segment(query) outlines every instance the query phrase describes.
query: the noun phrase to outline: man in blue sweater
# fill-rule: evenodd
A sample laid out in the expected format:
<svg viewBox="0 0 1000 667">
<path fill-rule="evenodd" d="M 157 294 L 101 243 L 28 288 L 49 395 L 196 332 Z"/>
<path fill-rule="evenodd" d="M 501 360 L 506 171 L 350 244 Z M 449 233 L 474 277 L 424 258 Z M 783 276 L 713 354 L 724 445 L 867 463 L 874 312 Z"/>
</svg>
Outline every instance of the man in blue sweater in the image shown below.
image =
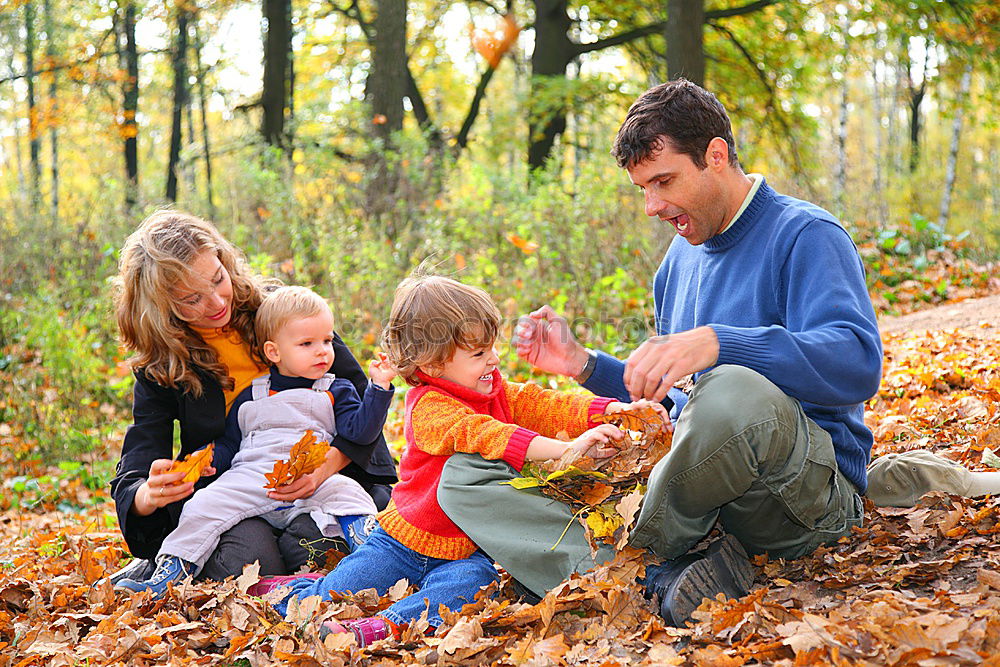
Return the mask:
<svg viewBox="0 0 1000 667">
<path fill-rule="evenodd" d="M 714 96 L 690 82 L 678 80 L 649 89 L 632 105 L 614 143 L 613 155 L 644 194 L 646 213 L 670 224 L 677 232 L 653 281 L 657 335 L 646 341 L 624 362 L 582 347 L 563 320 L 547 305 L 521 319 L 516 332 L 518 354 L 541 369 L 573 377 L 596 394 L 627 400 L 646 398 L 666 403 L 676 418 L 672 451 L 654 468 L 631 540 L 633 546 L 648 548 L 667 562 L 646 576 L 647 591 L 658 598 L 665 620 L 680 625 L 704 597 L 745 595 L 754 576 L 745 552 L 795 559 L 845 535 L 862 522 L 862 500 L 873 436 L 863 423 L 863 403 L 878 390 L 883 355 L 875 317 L 865 285 L 863 264 L 849 235 L 831 214 L 814 205 L 773 191 L 759 174 L 745 175 L 740 166 L 727 113 Z M 526 587 L 539 595 L 574 571 L 582 571 L 613 555 L 603 550 L 592 560 L 581 531 L 571 530 L 555 550 L 548 549 L 569 520 L 569 510 L 527 494 L 482 499 L 482 489 L 506 472 L 466 457 L 453 457 L 446 468 L 439 500 L 451 518 Z M 510 527 L 490 521 L 485 531 L 473 505 L 488 509 L 503 505 Z M 718 523 L 726 535 L 701 552 L 688 553 Z M 691 374 L 696 381 L 689 396 L 674 388 L 674 383 Z M 459 501 L 470 488 L 478 494 L 476 503 Z"/>
</svg>

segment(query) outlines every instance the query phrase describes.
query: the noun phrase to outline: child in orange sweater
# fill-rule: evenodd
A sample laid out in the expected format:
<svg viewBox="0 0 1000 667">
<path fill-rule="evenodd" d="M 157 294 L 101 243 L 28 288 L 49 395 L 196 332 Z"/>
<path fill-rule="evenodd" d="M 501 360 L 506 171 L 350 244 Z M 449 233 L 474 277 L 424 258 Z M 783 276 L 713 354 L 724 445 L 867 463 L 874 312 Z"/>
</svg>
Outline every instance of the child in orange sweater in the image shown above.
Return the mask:
<svg viewBox="0 0 1000 667">
<path fill-rule="evenodd" d="M 361 645 L 396 634 L 399 624 L 410 622 L 427 610 L 429 624 L 440 625 L 439 604 L 458 611 L 482 587 L 498 578 L 492 561 L 445 515 L 436 498 L 441 471 L 449 456 L 456 452 L 477 453 L 488 459 L 503 460 L 519 471 L 526 460 L 556 459 L 570 448 L 597 458 L 612 454 L 608 441 L 623 437 L 617 427 L 609 424 L 595 425 L 589 418 L 637 406 L 599 397 L 546 390 L 532 383 L 507 383 L 499 373 L 495 344 L 501 326 L 501 315 L 487 293 L 442 276 L 408 278 L 398 288 L 382 341 L 389 360 L 412 387 L 406 396 L 404 433 L 406 445 L 391 500 L 367 541 L 322 579 L 274 577 L 263 580 L 250 592 L 260 594 L 286 584 L 292 589 L 278 608 L 283 614 L 291 598 L 375 588 L 382 595 L 401 578 L 418 587 L 418 592 L 396 602 L 377 617 L 325 623 L 324 632 L 353 632 Z M 567 442 L 554 438 L 562 430 L 575 439 Z M 669 421 L 662 406 L 643 401 L 662 412 L 665 424 Z"/>
</svg>

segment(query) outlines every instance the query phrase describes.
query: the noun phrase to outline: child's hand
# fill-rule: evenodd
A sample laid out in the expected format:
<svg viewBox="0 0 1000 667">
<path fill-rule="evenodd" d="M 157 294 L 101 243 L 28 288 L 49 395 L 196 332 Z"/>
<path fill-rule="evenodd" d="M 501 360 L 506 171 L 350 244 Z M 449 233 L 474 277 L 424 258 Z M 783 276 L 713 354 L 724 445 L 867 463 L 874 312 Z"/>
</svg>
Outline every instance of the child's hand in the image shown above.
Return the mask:
<svg viewBox="0 0 1000 667">
<path fill-rule="evenodd" d="M 373 383 L 386 390 L 390 389 L 392 380 L 398 375 L 397 369 L 389 362 L 387 357 L 384 353 L 380 353 L 379 358 L 374 360 L 370 363 L 368 371 Z"/>
<path fill-rule="evenodd" d="M 654 409 L 659 415 L 664 423 L 663 430 L 673 431 L 673 426 L 667 409 L 660 403 L 645 399 L 641 399 L 631 403 L 613 402 L 609 403 L 605 409 L 604 414 L 611 414 L 619 412 L 647 407 Z"/>
<path fill-rule="evenodd" d="M 621 440 L 624 435 L 618 427 L 612 424 L 602 424 L 586 431 L 569 443 L 567 449 L 571 449 L 581 454 L 595 459 L 606 458 L 619 451 L 611 444 L 611 440 Z"/>
</svg>

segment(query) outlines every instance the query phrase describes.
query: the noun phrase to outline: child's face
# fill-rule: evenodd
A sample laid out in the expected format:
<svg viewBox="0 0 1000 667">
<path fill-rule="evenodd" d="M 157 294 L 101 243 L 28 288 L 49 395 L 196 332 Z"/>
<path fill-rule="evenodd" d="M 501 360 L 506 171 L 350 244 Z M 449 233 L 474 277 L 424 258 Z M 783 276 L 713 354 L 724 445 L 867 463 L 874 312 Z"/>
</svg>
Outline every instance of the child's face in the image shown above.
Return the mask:
<svg viewBox="0 0 1000 667">
<path fill-rule="evenodd" d="M 483 394 L 489 394 L 493 387 L 492 373 L 496 368 L 499 361 L 494 345 L 476 348 L 469 350 L 457 347 L 452 358 L 443 364 L 442 378 Z"/>
<path fill-rule="evenodd" d="M 290 321 L 279 330 L 272 341 L 265 342 L 264 351 L 269 361 L 275 364 L 281 375 L 318 379 L 328 372 L 334 360 L 333 339 L 333 320 L 330 312 L 322 312 L 314 316 Z"/>
</svg>

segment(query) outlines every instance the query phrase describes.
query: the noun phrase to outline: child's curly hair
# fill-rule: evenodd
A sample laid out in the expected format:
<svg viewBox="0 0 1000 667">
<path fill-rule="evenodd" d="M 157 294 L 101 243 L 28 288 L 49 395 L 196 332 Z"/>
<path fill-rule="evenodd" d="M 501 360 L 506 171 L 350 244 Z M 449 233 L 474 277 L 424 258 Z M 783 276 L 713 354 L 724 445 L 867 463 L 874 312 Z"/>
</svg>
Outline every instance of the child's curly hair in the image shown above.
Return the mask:
<svg viewBox="0 0 1000 667">
<path fill-rule="evenodd" d="M 492 345 L 499 335 L 501 324 L 500 311 L 485 291 L 442 276 L 423 275 L 408 277 L 397 287 L 389 319 L 383 331 L 381 343 L 390 361 L 409 384 L 416 385 L 420 383 L 415 373 L 418 369 L 431 376 L 437 376 L 443 371 L 443 364 L 451 360 L 457 348 L 469 350 Z"/>
</svg>

